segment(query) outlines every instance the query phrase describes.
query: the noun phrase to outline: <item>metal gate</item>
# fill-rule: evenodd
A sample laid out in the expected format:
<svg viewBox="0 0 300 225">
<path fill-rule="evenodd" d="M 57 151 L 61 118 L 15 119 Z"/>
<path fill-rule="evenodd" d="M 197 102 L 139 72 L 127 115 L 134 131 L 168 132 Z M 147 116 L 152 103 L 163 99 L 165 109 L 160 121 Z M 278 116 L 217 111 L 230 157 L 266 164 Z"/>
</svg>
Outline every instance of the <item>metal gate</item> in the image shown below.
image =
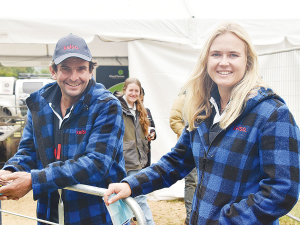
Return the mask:
<svg viewBox="0 0 300 225">
<path fill-rule="evenodd" d="M 63 188 L 65 189 L 84 193 L 94 195 L 100 196 L 104 196 L 104 194 L 107 189 L 86 185 L 81 184 L 77 184 L 69 187 Z M 139 225 L 147 225 L 143 212 L 137 202 L 131 197 L 128 197 L 122 200 L 126 201 L 125 202 L 131 209 Z M 40 219 L 27 216 L 18 214 L 16 213 L 7 211 L 0 209 L 0 211 L 4 213 L 8 213 L 14 215 L 41 222 L 48 224 L 55 225 L 64 225 L 62 224 L 55 223 L 48 221 L 42 220 Z"/>
</svg>

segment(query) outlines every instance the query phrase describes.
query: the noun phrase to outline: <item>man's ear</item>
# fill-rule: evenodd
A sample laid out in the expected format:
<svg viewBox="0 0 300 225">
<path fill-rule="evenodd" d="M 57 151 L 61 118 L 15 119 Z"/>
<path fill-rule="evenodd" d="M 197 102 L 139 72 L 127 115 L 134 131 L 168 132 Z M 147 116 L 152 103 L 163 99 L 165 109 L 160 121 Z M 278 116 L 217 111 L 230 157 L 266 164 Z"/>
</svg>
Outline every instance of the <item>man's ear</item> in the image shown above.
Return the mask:
<svg viewBox="0 0 300 225">
<path fill-rule="evenodd" d="M 52 77 L 55 81 L 56 79 L 56 73 L 52 67 L 53 66 L 49 66 L 49 70 L 52 75 Z"/>
</svg>

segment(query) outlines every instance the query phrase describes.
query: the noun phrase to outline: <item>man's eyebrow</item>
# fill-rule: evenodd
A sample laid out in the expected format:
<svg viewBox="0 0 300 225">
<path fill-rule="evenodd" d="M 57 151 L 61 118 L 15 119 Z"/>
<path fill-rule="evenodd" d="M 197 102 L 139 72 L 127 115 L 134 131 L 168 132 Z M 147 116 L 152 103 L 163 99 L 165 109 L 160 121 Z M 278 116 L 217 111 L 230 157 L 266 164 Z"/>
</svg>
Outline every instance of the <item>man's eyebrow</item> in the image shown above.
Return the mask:
<svg viewBox="0 0 300 225">
<path fill-rule="evenodd" d="M 70 68 L 66 65 L 61 65 L 60 67 L 66 68 Z"/>
</svg>

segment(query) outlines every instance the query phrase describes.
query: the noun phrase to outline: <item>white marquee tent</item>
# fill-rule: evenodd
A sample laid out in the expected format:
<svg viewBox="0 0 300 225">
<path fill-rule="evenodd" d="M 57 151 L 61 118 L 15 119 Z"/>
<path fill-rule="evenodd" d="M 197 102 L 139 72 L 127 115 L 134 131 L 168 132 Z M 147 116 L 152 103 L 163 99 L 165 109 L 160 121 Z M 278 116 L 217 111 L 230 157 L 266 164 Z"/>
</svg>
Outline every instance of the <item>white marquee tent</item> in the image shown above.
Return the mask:
<svg viewBox="0 0 300 225">
<path fill-rule="evenodd" d="M 152 144 L 153 156 L 152 161 L 156 161 L 176 143 L 176 136 L 169 127 L 169 116 L 172 104 L 189 73 L 193 69 L 205 38 L 215 25 L 224 20 L 229 20 L 240 23 L 249 33 L 258 52 L 262 53 L 300 46 L 300 16 L 296 0 L 289 0 L 277 3 L 270 0 L 262 1 L 254 0 L 250 2 L 234 0 L 221 1 L 177 0 L 113 0 L 59 1 L 29 0 L 27 1 L 9 1 L 1 2 L 0 13 L 0 63 L 6 66 L 47 66 L 51 60 L 55 44 L 58 39 L 70 33 L 83 37 L 89 45 L 93 56 L 99 65 L 129 65 L 130 77 L 137 77 L 141 82 L 146 92 L 145 101 L 146 106 L 150 108 L 155 121 L 158 137 Z M 167 191 L 156 192 L 155 196 L 160 199 L 172 197 L 183 197 L 183 181 L 179 183 Z"/>
</svg>

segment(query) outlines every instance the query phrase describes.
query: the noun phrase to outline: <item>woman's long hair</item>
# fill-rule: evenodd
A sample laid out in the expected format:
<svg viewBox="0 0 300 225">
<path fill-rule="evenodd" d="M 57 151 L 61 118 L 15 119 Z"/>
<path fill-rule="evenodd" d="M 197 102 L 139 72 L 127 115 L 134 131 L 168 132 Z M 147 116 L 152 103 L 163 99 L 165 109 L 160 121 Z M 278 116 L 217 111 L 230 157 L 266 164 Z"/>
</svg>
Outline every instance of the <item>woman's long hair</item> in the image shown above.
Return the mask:
<svg viewBox="0 0 300 225">
<path fill-rule="evenodd" d="M 225 110 L 225 114 L 220 123 L 220 127 L 225 130 L 241 113 L 248 99 L 256 95 L 259 87 L 267 87 L 266 83 L 261 79 L 259 75 L 257 55 L 250 38 L 246 31 L 238 24 L 229 22 L 224 22 L 219 25 L 209 36 L 201 51 L 198 61 L 188 80 L 184 86 L 182 92 L 186 91 L 186 96 L 184 110 L 184 116 L 189 125 L 189 130 L 197 129 L 195 123 L 198 120 L 202 120 L 210 116 L 211 112 L 212 112 L 210 102 L 210 94 L 212 90 L 216 85 L 207 72 L 207 64 L 210 48 L 215 38 L 222 34 L 229 32 L 235 35 L 243 41 L 245 45 L 247 60 L 245 76 L 233 88 L 229 102 Z"/>
<path fill-rule="evenodd" d="M 149 134 L 148 133 L 149 121 L 147 117 L 147 112 L 142 103 L 139 97 L 136 102 L 136 108 L 139 112 L 140 113 L 139 117 L 139 121 L 145 135 Z M 140 81 L 136 78 L 127 78 L 125 81 L 123 88 L 123 92 L 124 94 L 126 90 L 128 86 L 128 85 L 133 83 L 139 86 L 140 90 L 140 95 L 142 90 L 142 89 Z"/>
</svg>

